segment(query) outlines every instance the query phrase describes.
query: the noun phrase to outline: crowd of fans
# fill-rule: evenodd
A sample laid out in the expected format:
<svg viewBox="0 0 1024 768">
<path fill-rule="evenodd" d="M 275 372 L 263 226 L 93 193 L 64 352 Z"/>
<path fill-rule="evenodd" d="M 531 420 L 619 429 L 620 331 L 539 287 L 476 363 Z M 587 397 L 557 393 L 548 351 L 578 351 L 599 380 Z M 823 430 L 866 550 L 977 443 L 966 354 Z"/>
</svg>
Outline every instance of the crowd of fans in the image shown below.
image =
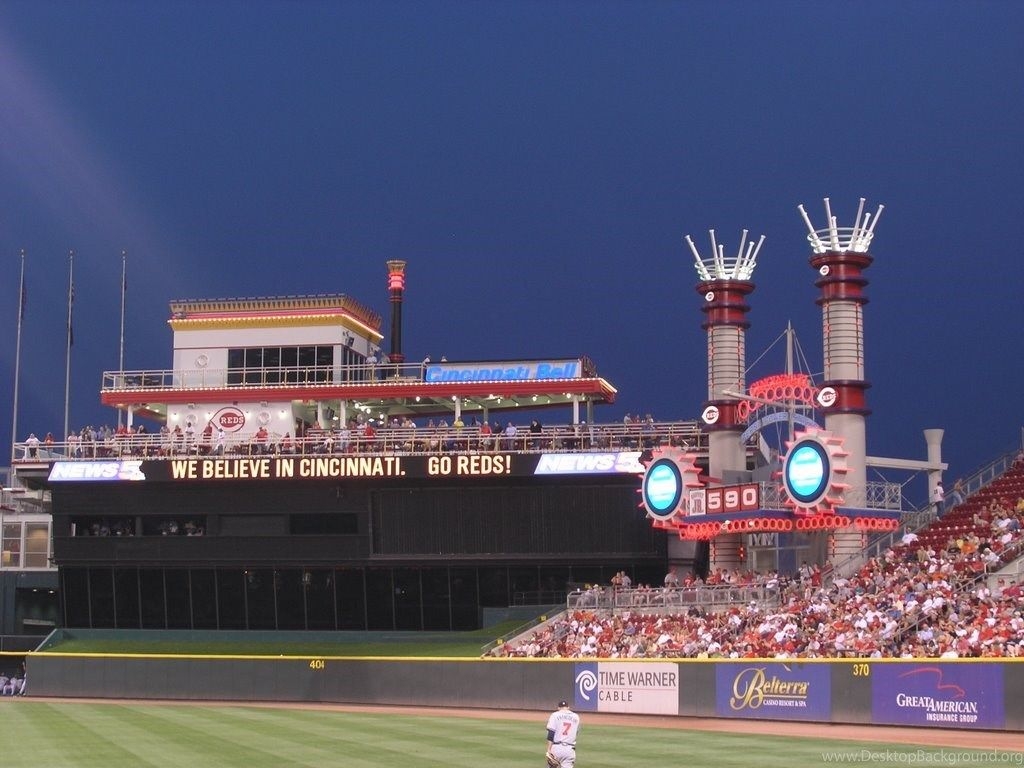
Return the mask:
<svg viewBox="0 0 1024 768">
<path fill-rule="evenodd" d="M 528 425 L 482 421 L 476 417 L 429 420 L 422 426 L 408 416 L 377 420 L 358 414 L 339 426 L 299 425 L 294 432 L 275 433 L 262 426 L 250 435 L 225 434 L 224 428 L 209 423 L 201 425 L 190 422 L 173 426 L 162 425 L 157 432 L 148 432 L 145 425 L 87 428 L 70 432 L 62 445 L 48 432 L 42 441 L 32 432 L 23 444 L 22 459 L 61 456 L 86 459 L 128 456 L 167 457 L 190 455 L 268 455 L 397 452 L 411 453 L 468 450 L 491 451 L 533 451 L 622 450 L 651 448 L 661 445 L 688 445 L 694 438 L 692 425 L 655 422 L 650 415 L 642 418 L 628 416 L 621 424 L 543 426 L 536 418 Z"/>
<path fill-rule="evenodd" d="M 682 579 L 670 571 L 662 588 L 624 586 L 619 573 L 618 584 L 607 589 L 627 591 L 626 610 L 603 610 L 582 604 L 517 641 L 498 646 L 491 654 L 510 657 L 615 658 L 712 657 L 737 658 L 919 657 L 938 658 L 975 657 L 1024 657 L 1024 588 L 1016 578 L 991 575 L 1024 552 L 1024 465 L 1014 468 L 1002 487 L 1016 489 L 1011 496 L 997 490 L 959 511 L 972 522 L 966 529 L 944 518 L 917 534 L 909 534 L 877 558 L 868 559 L 853 575 L 824 579 L 819 568 L 804 566 L 790 580 L 773 573 L 714 571 L 704 582 L 692 574 Z M 778 599 L 729 604 L 720 611 L 694 606 L 684 611 L 649 610 L 646 606 L 671 605 L 670 596 L 702 584 L 778 585 Z M 648 589 L 660 595 L 657 602 L 633 601 L 633 596 Z"/>
</svg>

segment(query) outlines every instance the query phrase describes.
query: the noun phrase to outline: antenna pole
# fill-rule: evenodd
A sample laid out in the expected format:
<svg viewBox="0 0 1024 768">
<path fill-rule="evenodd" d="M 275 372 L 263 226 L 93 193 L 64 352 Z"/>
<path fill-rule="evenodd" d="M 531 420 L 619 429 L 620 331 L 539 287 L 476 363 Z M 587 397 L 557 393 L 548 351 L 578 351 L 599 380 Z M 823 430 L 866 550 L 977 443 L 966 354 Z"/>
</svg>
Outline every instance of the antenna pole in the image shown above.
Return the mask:
<svg viewBox="0 0 1024 768">
<path fill-rule="evenodd" d="M 20 253 L 21 260 L 19 288 L 19 305 L 17 327 L 13 398 L 11 457 L 13 463 L 15 456 L 15 444 L 17 440 L 17 427 L 18 405 L 20 373 L 20 361 L 22 324 L 25 308 L 25 252 L 23 248 Z"/>
<path fill-rule="evenodd" d="M 69 253 L 69 277 L 67 321 L 66 358 L 66 370 L 64 416 L 64 439 L 69 433 L 69 408 L 70 386 L 71 356 L 71 349 L 73 341 L 72 313 L 74 297 L 73 266 L 74 251 L 72 249 Z"/>
<path fill-rule="evenodd" d="M 124 377 L 125 320 L 126 296 L 126 251 L 122 249 L 122 269 L 121 292 L 120 315 L 119 369 L 119 386 L 123 385 Z M 119 408 L 117 408 L 118 416 L 117 425 L 119 430 L 123 423 L 123 411 Z"/>
<path fill-rule="evenodd" d="M 794 370 L 793 349 L 793 339 L 794 333 L 791 321 L 787 321 L 786 334 L 786 375 L 792 375 Z M 788 404 L 787 410 L 788 414 L 788 432 L 789 440 L 793 441 L 795 430 L 795 400 L 791 399 Z"/>
</svg>

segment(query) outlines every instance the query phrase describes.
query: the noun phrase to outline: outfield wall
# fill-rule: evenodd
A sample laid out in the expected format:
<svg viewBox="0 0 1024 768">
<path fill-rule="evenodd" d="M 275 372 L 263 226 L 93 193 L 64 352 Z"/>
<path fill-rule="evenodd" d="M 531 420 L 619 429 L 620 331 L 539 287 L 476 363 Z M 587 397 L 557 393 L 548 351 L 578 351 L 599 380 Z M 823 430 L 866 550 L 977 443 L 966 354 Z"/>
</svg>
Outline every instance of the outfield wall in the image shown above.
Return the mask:
<svg viewBox="0 0 1024 768">
<path fill-rule="evenodd" d="M 28 658 L 29 694 L 34 696 L 241 701 L 273 701 L 545 710 L 564 697 L 579 711 L 803 721 L 1024 731 L 1024 660 L 821 660 L 800 662 L 699 660 L 624 661 L 396 659 L 213 657 L 36 653 Z"/>
</svg>

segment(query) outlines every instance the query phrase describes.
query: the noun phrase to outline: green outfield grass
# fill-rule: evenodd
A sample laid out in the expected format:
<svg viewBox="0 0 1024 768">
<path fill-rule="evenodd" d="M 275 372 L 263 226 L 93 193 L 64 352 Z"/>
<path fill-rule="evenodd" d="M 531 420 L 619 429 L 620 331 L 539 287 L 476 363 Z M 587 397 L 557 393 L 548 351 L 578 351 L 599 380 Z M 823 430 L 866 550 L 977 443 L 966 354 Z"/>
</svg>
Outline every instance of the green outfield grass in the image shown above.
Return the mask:
<svg viewBox="0 0 1024 768">
<path fill-rule="evenodd" d="M 54 703 L 7 699 L 0 702 L 0 765 L 8 768 L 139 768 L 143 766 L 175 768 L 435 768 L 542 768 L 545 715 L 538 712 L 536 722 L 406 715 L 389 712 L 371 714 L 259 707 L 108 703 Z M 577 768 L 753 768 L 795 768 L 856 762 L 839 758 L 860 755 L 860 762 L 876 766 L 943 763 L 938 748 L 761 736 L 588 724 L 585 713 L 577 759 Z M 957 752 L 961 764 L 979 764 L 977 751 L 944 749 L 946 755 Z M 1014 753 L 997 764 L 1021 766 L 1022 753 Z"/>
</svg>

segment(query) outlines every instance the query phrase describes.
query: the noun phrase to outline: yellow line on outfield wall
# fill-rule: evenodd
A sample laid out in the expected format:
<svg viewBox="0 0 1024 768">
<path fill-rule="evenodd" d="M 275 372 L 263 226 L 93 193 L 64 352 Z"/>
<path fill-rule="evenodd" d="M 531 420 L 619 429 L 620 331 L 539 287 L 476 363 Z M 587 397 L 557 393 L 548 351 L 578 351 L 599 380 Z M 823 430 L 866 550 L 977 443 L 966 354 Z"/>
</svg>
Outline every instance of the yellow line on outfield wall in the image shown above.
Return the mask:
<svg viewBox="0 0 1024 768">
<path fill-rule="evenodd" d="M 453 663 L 476 662 L 499 663 L 661 663 L 696 664 L 737 663 L 815 664 L 849 665 L 854 664 L 989 663 L 1011 664 L 1024 663 L 1024 657 L 979 657 L 957 658 L 920 657 L 910 658 L 782 658 L 768 657 L 746 658 L 617 658 L 595 657 L 571 658 L 461 657 L 352 656 L 311 655 L 200 654 L 144 653 L 122 653 L 35 651 L 16 652 L 0 651 L 0 656 L 82 658 L 150 659 L 269 661 L 308 661 L 313 659 L 329 661 Z"/>
</svg>

